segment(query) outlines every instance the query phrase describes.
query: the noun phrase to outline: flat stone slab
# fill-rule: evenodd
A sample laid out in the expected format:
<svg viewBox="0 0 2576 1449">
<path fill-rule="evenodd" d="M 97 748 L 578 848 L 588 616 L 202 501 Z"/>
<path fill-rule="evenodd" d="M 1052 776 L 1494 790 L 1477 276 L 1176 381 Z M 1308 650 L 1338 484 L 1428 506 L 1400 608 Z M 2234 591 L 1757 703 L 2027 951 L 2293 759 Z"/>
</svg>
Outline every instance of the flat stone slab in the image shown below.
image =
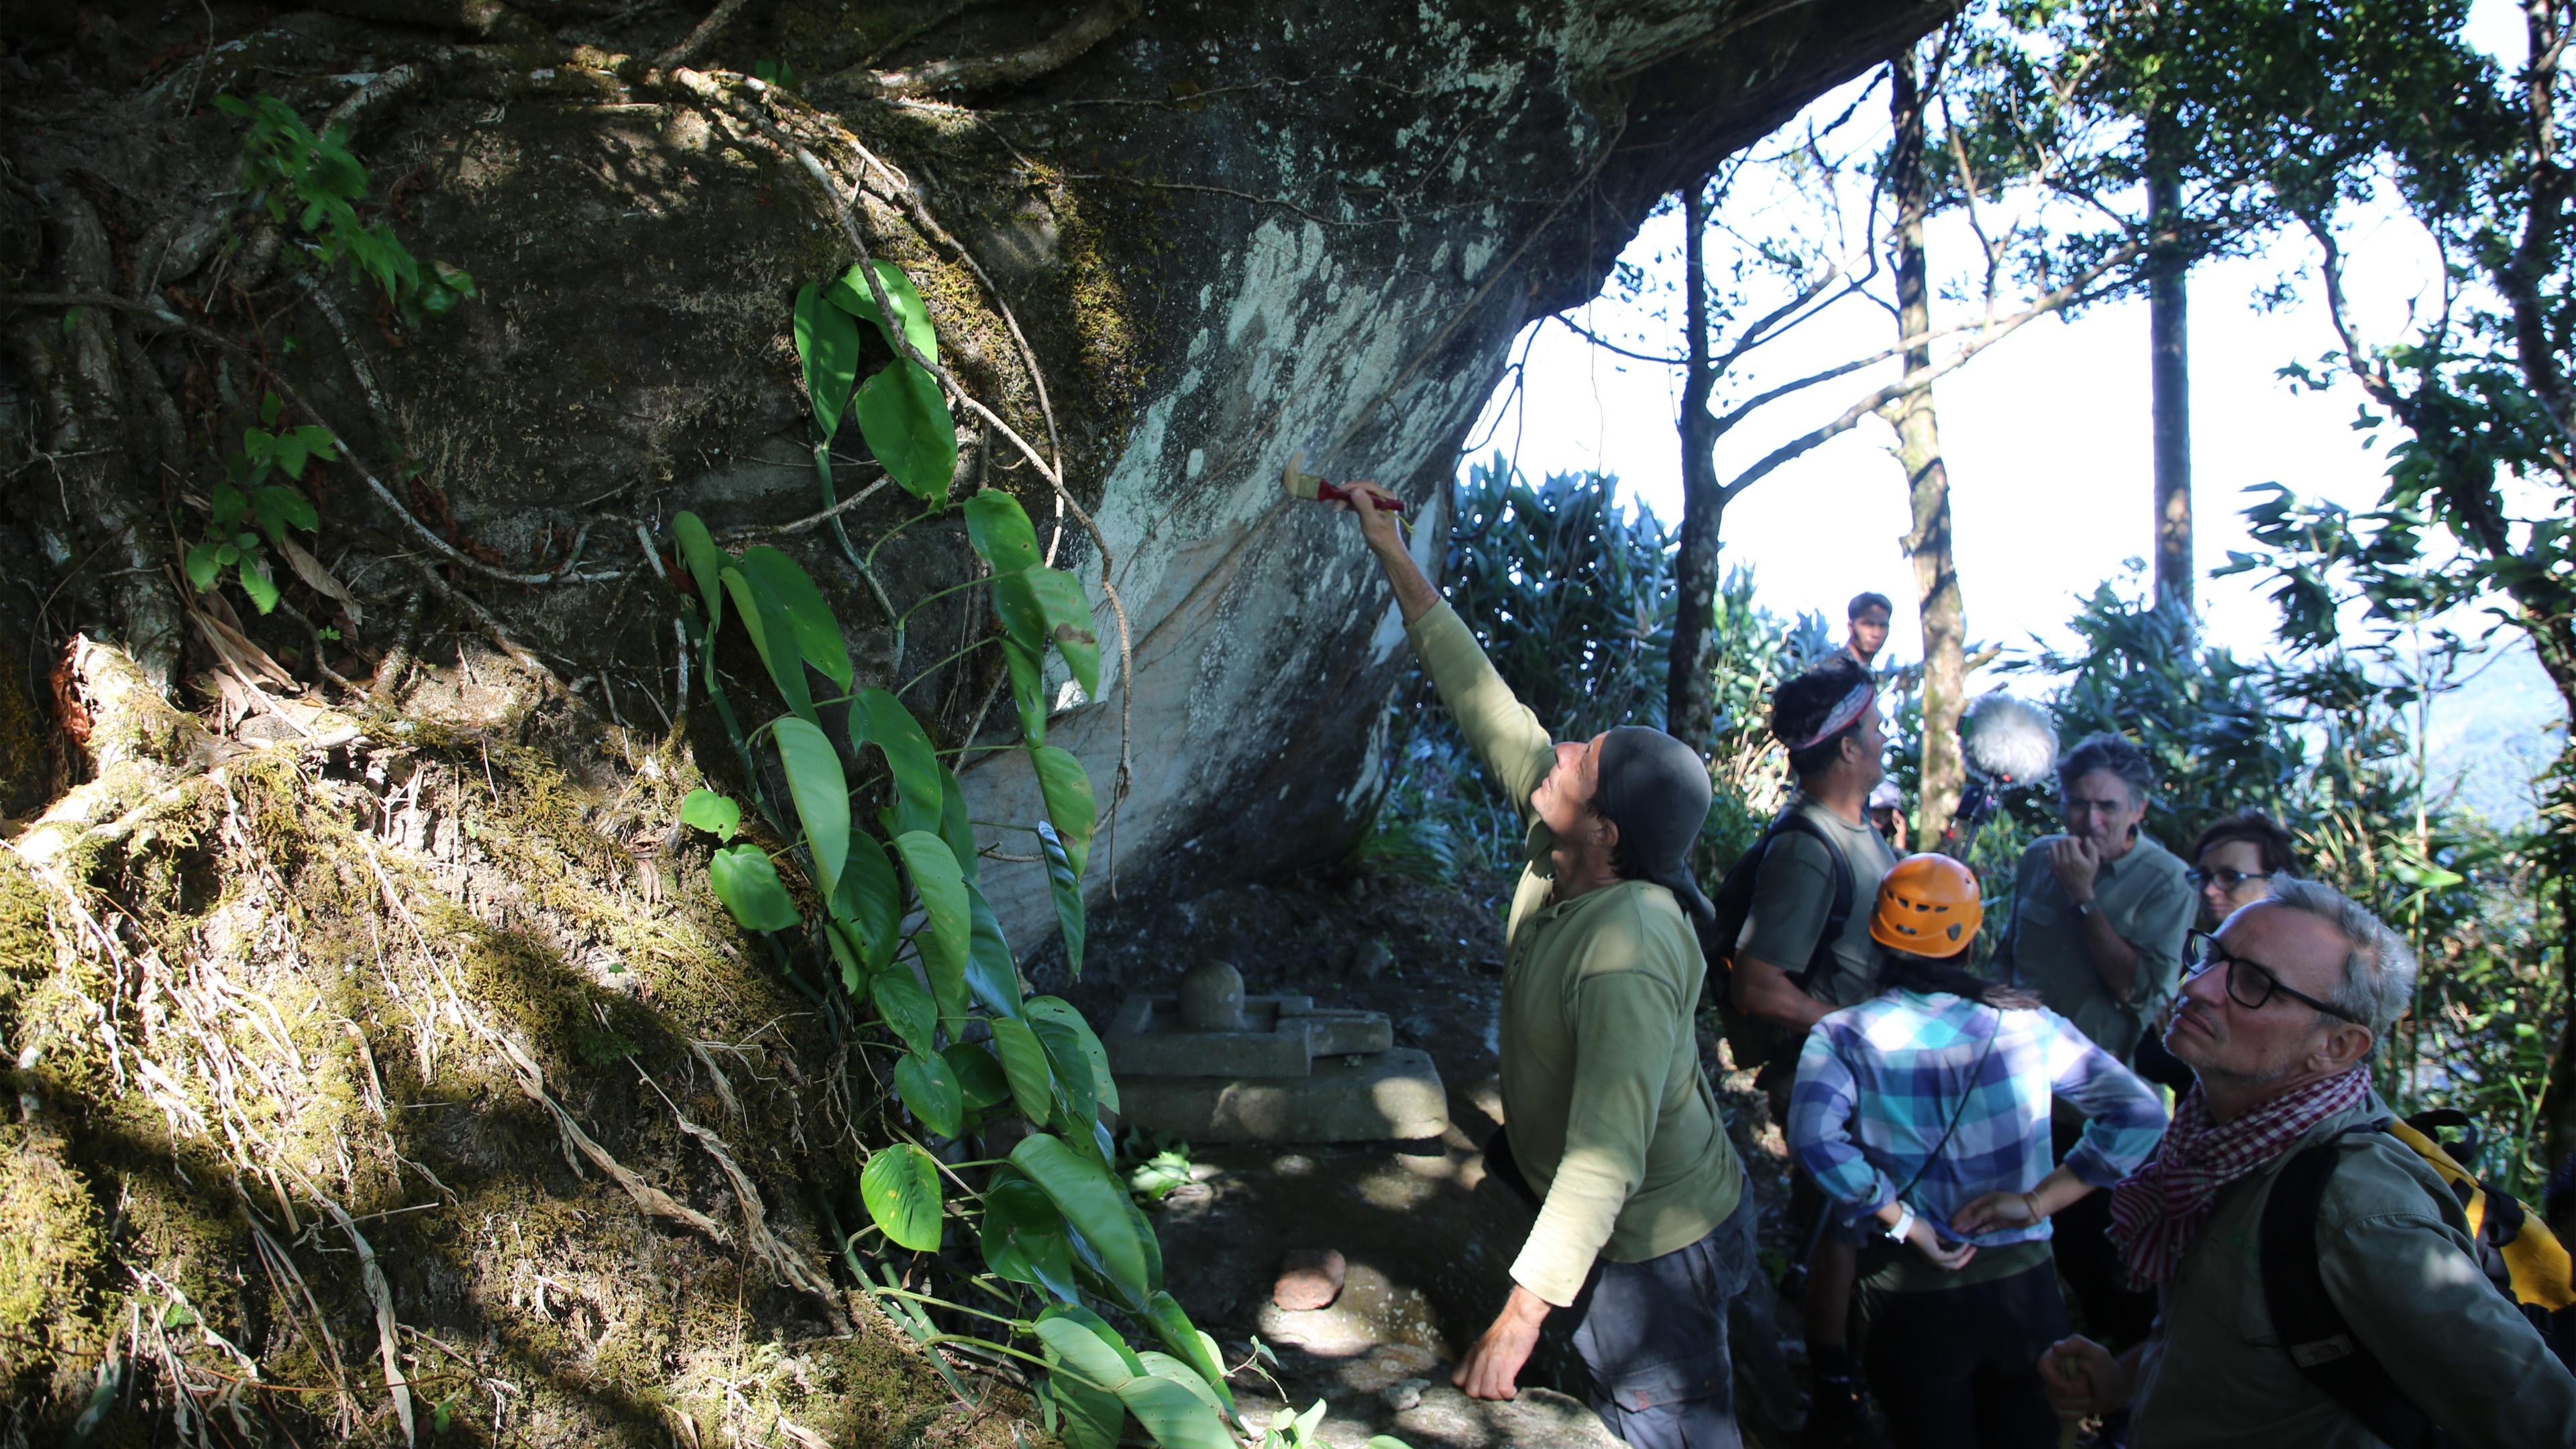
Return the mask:
<svg viewBox="0 0 2576 1449">
<path fill-rule="evenodd" d="M 1448 1127 L 1445 1090 L 1431 1057 L 1417 1048 L 1394 1048 L 1371 1056 L 1317 1058 L 1306 1076 L 1278 1077 L 1133 1076 L 1118 1067 L 1122 1121 L 1206 1143 L 1411 1141 L 1439 1137 Z M 1107 1043 L 1115 1063 L 1117 1047 Z"/>
<path fill-rule="evenodd" d="M 1383 1013 L 1316 1007 L 1308 996 L 1247 997 L 1242 1004 L 1243 1026 L 1233 1030 L 1195 1030 L 1184 1026 L 1178 997 L 1132 996 L 1121 1005 L 1103 1036 L 1103 1045 L 1122 1084 L 1130 1076 L 1237 1078 L 1284 1078 L 1308 1075 L 1310 1062 L 1332 1057 L 1383 1053 L 1393 1046 L 1393 1025 Z"/>
</svg>

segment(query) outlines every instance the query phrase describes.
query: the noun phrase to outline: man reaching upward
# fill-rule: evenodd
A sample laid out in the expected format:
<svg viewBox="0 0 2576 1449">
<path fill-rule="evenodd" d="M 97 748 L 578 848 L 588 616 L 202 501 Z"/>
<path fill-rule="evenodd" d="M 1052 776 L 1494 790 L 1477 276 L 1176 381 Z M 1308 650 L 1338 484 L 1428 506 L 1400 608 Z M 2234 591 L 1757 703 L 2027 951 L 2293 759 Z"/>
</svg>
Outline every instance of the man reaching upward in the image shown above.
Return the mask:
<svg viewBox="0 0 2576 1449">
<path fill-rule="evenodd" d="M 1405 550 L 1373 486 L 1350 484 L 1362 535 L 1390 578 L 1413 647 L 1461 731 L 1528 819 L 1526 861 L 1510 912 L 1498 1048 L 1506 1147 L 1543 1205 L 1512 1266 L 1509 1299 L 1452 1376 L 1473 1398 L 1510 1398 L 1547 1315 L 1591 1291 L 1572 1343 L 1593 1378 L 1592 1403 L 1611 1431 L 1635 1449 L 1737 1449 L 1726 1302 L 1746 1282 L 1753 1256 L 1753 1203 L 1702 1071 L 1693 1025 L 1706 968 L 1695 927 L 1715 916 L 1684 865 L 1712 798 L 1705 765 L 1685 744 L 1659 730 L 1622 726 L 1586 741 L 1557 743 L 1511 692 Z"/>
</svg>

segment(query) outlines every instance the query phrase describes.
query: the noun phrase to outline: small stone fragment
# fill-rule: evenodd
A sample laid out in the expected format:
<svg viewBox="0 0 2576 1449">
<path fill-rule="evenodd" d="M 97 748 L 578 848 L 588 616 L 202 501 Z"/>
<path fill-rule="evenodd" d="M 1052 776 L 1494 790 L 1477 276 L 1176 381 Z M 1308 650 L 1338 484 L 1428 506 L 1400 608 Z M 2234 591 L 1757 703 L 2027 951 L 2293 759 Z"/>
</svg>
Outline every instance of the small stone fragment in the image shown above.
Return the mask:
<svg viewBox="0 0 2576 1449">
<path fill-rule="evenodd" d="M 1330 1306 L 1341 1292 L 1347 1271 L 1347 1261 L 1339 1251 L 1328 1249 L 1297 1249 L 1285 1255 L 1273 1295 L 1273 1303 L 1282 1310 L 1299 1311 L 1317 1310 Z"/>
<path fill-rule="evenodd" d="M 1428 1380 L 1420 1378 L 1408 1378 L 1390 1386 L 1381 1392 L 1381 1400 L 1390 1411 L 1400 1413 L 1413 1409 L 1420 1404 L 1424 1392 L 1429 1386 Z"/>
</svg>

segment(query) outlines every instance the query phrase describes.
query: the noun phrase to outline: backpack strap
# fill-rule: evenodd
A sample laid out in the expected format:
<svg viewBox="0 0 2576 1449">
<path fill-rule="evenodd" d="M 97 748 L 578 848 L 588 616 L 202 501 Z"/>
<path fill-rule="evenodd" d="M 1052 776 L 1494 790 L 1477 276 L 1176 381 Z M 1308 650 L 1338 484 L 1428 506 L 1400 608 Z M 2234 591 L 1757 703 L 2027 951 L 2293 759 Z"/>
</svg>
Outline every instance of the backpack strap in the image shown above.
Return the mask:
<svg viewBox="0 0 2576 1449">
<path fill-rule="evenodd" d="M 1794 805 L 1775 820 L 1771 835 L 1787 831 L 1805 835 L 1822 844 L 1833 864 L 1833 893 L 1823 927 L 1807 964 L 1789 978 L 1802 991 L 1812 995 L 1811 985 L 1829 971 L 1833 963 L 1832 948 L 1846 927 L 1855 904 L 1856 884 L 1853 868 L 1840 846 L 1823 827 Z"/>
<path fill-rule="evenodd" d="M 2439 1449 L 2449 1443 L 2422 1409 L 2394 1384 L 2375 1355 L 2354 1336 L 2323 1282 L 2316 1233 L 2324 1189 L 2340 1161 L 2343 1136 L 2385 1130 L 2386 1122 L 2355 1127 L 2297 1153 L 2276 1177 L 2259 1226 L 2259 1259 L 2267 1310 L 2285 1351 L 2304 1376 L 2392 1449 Z"/>
</svg>

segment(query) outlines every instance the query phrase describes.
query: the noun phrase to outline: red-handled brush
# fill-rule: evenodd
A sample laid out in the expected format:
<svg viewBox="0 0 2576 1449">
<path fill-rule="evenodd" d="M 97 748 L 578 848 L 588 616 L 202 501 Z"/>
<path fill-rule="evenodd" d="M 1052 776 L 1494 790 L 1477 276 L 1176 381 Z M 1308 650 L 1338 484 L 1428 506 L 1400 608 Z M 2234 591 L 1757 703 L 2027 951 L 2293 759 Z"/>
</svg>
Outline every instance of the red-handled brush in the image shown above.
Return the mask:
<svg viewBox="0 0 2576 1449">
<path fill-rule="evenodd" d="M 1348 502 L 1351 496 L 1346 488 L 1304 469 L 1305 453 L 1301 450 L 1293 455 L 1286 465 L 1283 475 L 1283 489 L 1289 496 L 1310 500 Z M 1379 510 L 1402 516 L 1406 511 L 1402 502 L 1386 499 L 1375 504 Z"/>
</svg>

